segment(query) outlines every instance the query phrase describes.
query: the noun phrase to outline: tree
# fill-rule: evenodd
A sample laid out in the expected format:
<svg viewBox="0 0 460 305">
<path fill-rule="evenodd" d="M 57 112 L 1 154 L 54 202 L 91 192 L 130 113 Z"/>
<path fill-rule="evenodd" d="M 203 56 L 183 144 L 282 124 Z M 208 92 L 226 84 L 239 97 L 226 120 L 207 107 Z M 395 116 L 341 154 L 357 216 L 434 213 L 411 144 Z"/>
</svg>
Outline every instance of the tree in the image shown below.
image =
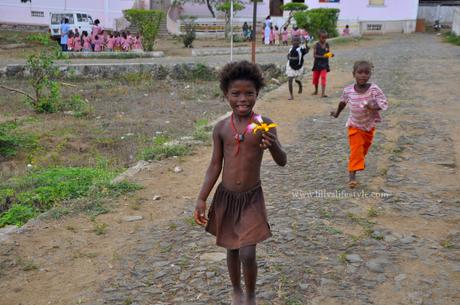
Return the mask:
<svg viewBox="0 0 460 305">
<path fill-rule="evenodd" d="M 291 2 L 280 6 L 283 11 L 289 11 L 289 15 L 287 21 L 283 24 L 282 28 L 287 27 L 291 24 L 291 22 L 293 15 L 294 12 L 305 11 L 308 9 L 308 6 L 302 3 Z"/>
<path fill-rule="evenodd" d="M 173 0 L 172 3 L 172 5 L 178 6 L 176 5 L 182 5 L 186 3 L 186 2 L 190 2 L 200 4 L 206 4 L 207 7 L 213 18 L 217 17 L 215 15 L 214 9 L 218 3 L 222 2 L 223 1 L 215 0 Z"/>
<path fill-rule="evenodd" d="M 123 12 L 125 17 L 130 23 L 135 25 L 139 31 L 139 32 L 142 37 L 142 43 L 144 51 L 152 51 L 155 39 L 157 35 L 164 13 L 160 11 L 156 10 L 129 9 L 124 11 Z"/>
<path fill-rule="evenodd" d="M 227 40 L 230 25 L 231 5 L 231 1 L 226 1 L 216 6 L 216 10 L 224 12 L 225 16 L 225 37 Z M 239 2 L 235 1 L 233 4 L 233 10 L 235 15 L 237 11 L 239 11 L 245 9 L 245 5 Z"/>
<path fill-rule="evenodd" d="M 337 22 L 340 10 L 331 8 L 319 8 L 306 11 L 299 11 L 294 13 L 293 16 L 299 28 L 309 29 L 307 30 L 317 38 L 320 30 L 324 30 L 328 32 L 329 37 L 333 37 L 338 36 L 337 27 Z"/>
</svg>

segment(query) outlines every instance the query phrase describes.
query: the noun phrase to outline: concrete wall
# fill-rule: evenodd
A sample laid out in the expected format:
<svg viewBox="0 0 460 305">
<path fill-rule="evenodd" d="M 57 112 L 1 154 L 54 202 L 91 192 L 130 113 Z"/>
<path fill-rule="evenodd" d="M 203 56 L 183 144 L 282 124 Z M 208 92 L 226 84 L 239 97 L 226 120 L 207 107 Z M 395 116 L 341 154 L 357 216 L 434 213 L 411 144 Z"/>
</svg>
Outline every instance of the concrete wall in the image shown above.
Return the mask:
<svg viewBox="0 0 460 305">
<path fill-rule="evenodd" d="M 31 2 L 21 3 L 20 0 L 0 0 L 0 23 L 5 24 L 18 24 L 41 25 L 48 25 L 50 18 L 50 12 L 70 12 L 74 11 L 85 12 L 91 15 L 95 19 L 99 19 L 104 27 L 112 29 L 115 24 L 114 20 L 122 16 L 122 10 L 132 8 L 136 0 L 32 0 Z M 32 11 L 43 12 L 43 17 L 36 17 L 32 16 Z"/>
<path fill-rule="evenodd" d="M 197 16 L 198 17 L 211 18 L 212 16 L 205 4 L 201 4 L 189 2 L 183 5 L 183 9 L 182 14 L 187 15 Z M 253 3 L 247 0 L 242 1 L 246 8 L 236 13 L 235 17 L 242 18 L 252 18 L 253 14 Z M 257 15 L 258 19 L 265 19 L 266 16 L 269 15 L 269 0 L 263 0 L 263 2 L 257 2 Z M 223 15 L 219 11 L 215 10 L 216 16 L 217 17 L 223 18 Z"/>
<path fill-rule="evenodd" d="M 443 23 L 451 24 L 453 22 L 454 10 L 458 7 L 452 6 L 439 6 L 441 5 L 433 6 L 424 6 L 420 5 L 418 12 L 418 19 L 425 19 L 425 21 L 429 23 L 433 23 L 438 20 Z"/>
<path fill-rule="evenodd" d="M 452 30 L 456 35 L 460 35 L 460 8 L 458 7 L 456 8 L 455 8 L 453 16 Z"/>
</svg>

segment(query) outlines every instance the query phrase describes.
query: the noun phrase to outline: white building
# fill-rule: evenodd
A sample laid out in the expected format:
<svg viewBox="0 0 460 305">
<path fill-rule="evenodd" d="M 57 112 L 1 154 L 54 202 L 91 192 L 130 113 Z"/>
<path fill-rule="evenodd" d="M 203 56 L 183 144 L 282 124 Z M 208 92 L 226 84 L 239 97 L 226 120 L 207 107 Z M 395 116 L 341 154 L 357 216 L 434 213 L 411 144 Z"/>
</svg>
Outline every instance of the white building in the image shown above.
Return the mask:
<svg viewBox="0 0 460 305">
<path fill-rule="evenodd" d="M 115 19 L 122 17 L 123 15 L 122 11 L 136 6 L 144 7 L 148 5 L 144 1 L 128 0 L 34 0 L 23 2 L 20 0 L 0 0 L 0 24 L 15 24 L 37 26 L 44 26 L 48 25 L 50 18 L 50 13 L 78 12 L 82 12 L 87 13 L 95 19 L 99 19 L 104 27 L 111 29 L 115 27 Z"/>
</svg>

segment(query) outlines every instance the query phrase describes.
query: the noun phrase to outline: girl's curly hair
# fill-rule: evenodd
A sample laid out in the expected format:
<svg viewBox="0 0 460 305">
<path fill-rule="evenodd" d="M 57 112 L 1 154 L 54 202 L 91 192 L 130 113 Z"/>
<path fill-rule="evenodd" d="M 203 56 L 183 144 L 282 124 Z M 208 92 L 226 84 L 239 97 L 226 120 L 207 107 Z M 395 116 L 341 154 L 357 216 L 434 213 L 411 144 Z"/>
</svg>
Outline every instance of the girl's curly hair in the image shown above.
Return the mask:
<svg viewBox="0 0 460 305">
<path fill-rule="evenodd" d="M 225 95 L 227 93 L 232 82 L 238 80 L 243 80 L 252 81 L 256 89 L 257 93 L 265 86 L 265 82 L 262 71 L 260 69 L 257 65 L 244 60 L 245 61 L 232 62 L 225 65 L 222 69 L 219 75 L 220 88 Z"/>
</svg>

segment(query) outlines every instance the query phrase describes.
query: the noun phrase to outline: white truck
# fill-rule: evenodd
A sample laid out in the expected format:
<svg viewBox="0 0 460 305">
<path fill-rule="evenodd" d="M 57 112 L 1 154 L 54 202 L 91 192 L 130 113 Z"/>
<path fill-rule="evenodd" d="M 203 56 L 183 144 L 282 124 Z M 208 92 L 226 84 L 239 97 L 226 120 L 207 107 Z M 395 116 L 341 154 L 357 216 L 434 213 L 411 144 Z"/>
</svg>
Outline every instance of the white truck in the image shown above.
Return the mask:
<svg viewBox="0 0 460 305">
<path fill-rule="evenodd" d="M 89 14 L 81 12 L 70 12 L 66 13 L 50 13 L 50 24 L 49 22 L 50 35 L 55 39 L 60 39 L 61 34 L 60 29 L 61 23 L 63 23 L 65 18 L 68 18 L 70 28 L 74 33 L 76 28 L 80 34 L 80 36 L 83 31 L 87 31 L 90 35 L 92 29 L 93 23 L 93 19 Z"/>
</svg>

